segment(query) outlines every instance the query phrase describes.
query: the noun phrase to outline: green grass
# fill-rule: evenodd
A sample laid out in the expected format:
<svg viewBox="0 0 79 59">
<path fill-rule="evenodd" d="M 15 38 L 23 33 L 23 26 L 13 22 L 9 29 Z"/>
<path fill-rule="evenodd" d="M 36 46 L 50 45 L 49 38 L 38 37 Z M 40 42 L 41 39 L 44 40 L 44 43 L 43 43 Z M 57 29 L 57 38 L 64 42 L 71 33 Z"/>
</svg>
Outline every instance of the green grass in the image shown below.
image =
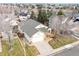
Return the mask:
<svg viewBox="0 0 79 59">
<path fill-rule="evenodd" d="M 1 51 L 0 56 L 24 56 L 23 50 L 18 39 L 14 39 L 13 42 L 13 50 L 10 54 L 9 49 L 9 45 L 7 41 L 5 40 L 2 41 L 2 53 Z M 39 53 L 35 46 L 28 46 L 26 43 L 26 55 L 31 56 L 31 55 L 35 55 L 39 54 Z"/>
<path fill-rule="evenodd" d="M 5 55 L 6 56 L 10 54 L 8 53 L 9 47 L 6 41 L 2 41 L 2 50 L 3 50 L 0 54 L 0 56 L 4 56 Z"/>
<path fill-rule="evenodd" d="M 63 37 L 59 36 L 57 38 L 53 40 L 53 39 L 49 41 L 49 44 L 55 49 L 63 46 L 74 42 L 77 41 L 77 40 L 72 37 L 66 36 Z"/>
<path fill-rule="evenodd" d="M 10 54 L 9 50 L 9 46 L 8 42 L 4 40 L 3 42 L 2 40 L 2 52 L 0 54 L 2 56 L 11 56 L 9 55 L 16 56 L 23 56 L 22 47 L 21 48 L 20 44 L 18 40 L 14 40 L 13 43 L 13 50 Z"/>
<path fill-rule="evenodd" d="M 29 56 L 34 56 L 39 54 L 39 53 L 36 47 L 34 46 L 30 46 L 26 45 L 25 49 L 26 47 L 26 52 L 28 56 L 31 55 Z"/>
<path fill-rule="evenodd" d="M 13 41 L 13 50 L 11 54 L 11 55 L 16 56 L 23 56 L 24 54 L 23 55 L 23 50 L 21 46 L 19 41 L 16 39 Z"/>
</svg>

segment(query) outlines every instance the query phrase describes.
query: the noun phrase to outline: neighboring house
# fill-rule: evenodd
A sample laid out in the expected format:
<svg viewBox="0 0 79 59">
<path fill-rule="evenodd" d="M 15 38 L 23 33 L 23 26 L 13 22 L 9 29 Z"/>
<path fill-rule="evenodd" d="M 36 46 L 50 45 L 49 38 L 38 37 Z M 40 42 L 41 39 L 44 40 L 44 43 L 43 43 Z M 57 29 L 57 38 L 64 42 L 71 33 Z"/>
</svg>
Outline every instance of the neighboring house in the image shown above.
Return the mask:
<svg viewBox="0 0 79 59">
<path fill-rule="evenodd" d="M 19 15 L 23 16 L 27 16 L 27 13 L 21 12 Z"/>
<path fill-rule="evenodd" d="M 77 21 L 79 22 L 79 15 L 77 18 L 76 16 L 74 22 L 78 22 Z"/>
<path fill-rule="evenodd" d="M 20 11 L 19 16 L 20 20 L 24 20 L 30 18 L 30 13 L 29 15 L 27 11 L 27 13 L 21 12 Z"/>
<path fill-rule="evenodd" d="M 79 25 L 79 14 L 74 14 L 73 19 L 71 19 L 68 23 L 68 25 L 72 28 L 73 28 Z"/>
<path fill-rule="evenodd" d="M 72 29 L 79 27 L 78 24 L 79 26 L 79 14 L 77 13 L 73 14 L 73 15 L 68 13 L 68 15 L 62 16 L 51 16 L 49 19 L 49 26 L 50 28 L 55 30 L 59 32 L 58 33 L 62 30 L 68 32 L 72 31 Z"/>
<path fill-rule="evenodd" d="M 64 32 L 67 28 L 65 27 L 67 27 L 67 23 L 69 19 L 69 17 L 63 16 L 65 15 L 59 16 L 55 15 L 57 16 L 51 16 L 49 19 L 49 28 L 56 30 L 59 34 L 60 32 L 60 30 L 64 30 Z"/>
<path fill-rule="evenodd" d="M 75 32 L 75 33 L 79 38 L 79 27 L 78 27 L 74 30 Z"/>
<path fill-rule="evenodd" d="M 69 22 L 69 26 L 71 26 L 69 28 L 71 32 L 75 35 L 79 37 L 79 17 L 78 16 L 74 18 L 76 19 L 74 19 Z"/>
<path fill-rule="evenodd" d="M 45 36 L 45 34 L 44 33 L 48 31 L 47 28 L 47 27 L 40 23 L 34 20 L 30 19 L 22 21 L 20 27 L 20 31 L 24 33 L 26 40 L 27 41 L 30 43 L 33 42 L 37 42 L 43 40 L 44 40 Z"/>
<path fill-rule="evenodd" d="M 79 38 L 79 26 L 75 27 L 71 29 L 71 34 L 74 35 L 74 36 Z"/>
</svg>

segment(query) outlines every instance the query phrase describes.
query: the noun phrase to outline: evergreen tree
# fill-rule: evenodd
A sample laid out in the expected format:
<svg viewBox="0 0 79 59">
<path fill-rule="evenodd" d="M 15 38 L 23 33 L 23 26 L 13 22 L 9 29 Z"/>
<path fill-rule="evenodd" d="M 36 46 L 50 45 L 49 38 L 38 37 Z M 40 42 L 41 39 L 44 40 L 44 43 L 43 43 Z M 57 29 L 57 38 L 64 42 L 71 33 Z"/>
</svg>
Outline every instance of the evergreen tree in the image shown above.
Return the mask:
<svg viewBox="0 0 79 59">
<path fill-rule="evenodd" d="M 47 11 L 47 15 L 48 19 L 52 14 L 53 16 L 52 12 L 53 11 Z"/>
<path fill-rule="evenodd" d="M 63 11 L 61 10 L 60 9 L 57 15 L 64 15 Z"/>
<path fill-rule="evenodd" d="M 45 10 L 39 10 L 39 12 L 37 20 L 42 23 L 44 24 L 44 23 L 48 21 L 48 19 L 47 14 Z"/>
<path fill-rule="evenodd" d="M 36 19 L 36 17 L 33 11 L 32 10 L 30 18 L 32 19 Z"/>
</svg>

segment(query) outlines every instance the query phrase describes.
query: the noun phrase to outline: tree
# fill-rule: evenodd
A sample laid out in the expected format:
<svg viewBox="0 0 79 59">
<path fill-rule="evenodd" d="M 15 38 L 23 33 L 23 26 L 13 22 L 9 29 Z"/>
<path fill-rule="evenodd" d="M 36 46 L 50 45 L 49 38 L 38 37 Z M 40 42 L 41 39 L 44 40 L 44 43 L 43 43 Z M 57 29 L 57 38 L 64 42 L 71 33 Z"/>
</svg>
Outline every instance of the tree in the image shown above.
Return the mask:
<svg viewBox="0 0 79 59">
<path fill-rule="evenodd" d="M 61 10 L 60 9 L 57 15 L 64 15 L 63 11 Z"/>
<path fill-rule="evenodd" d="M 30 18 L 32 19 L 36 19 L 36 17 L 33 11 L 32 10 Z"/>
<path fill-rule="evenodd" d="M 18 11 L 16 10 L 14 11 L 15 15 L 18 15 Z"/>
<path fill-rule="evenodd" d="M 47 14 L 45 10 L 39 10 L 39 12 L 37 20 L 42 23 L 44 24 L 44 23 L 48 21 L 48 19 Z"/>
<path fill-rule="evenodd" d="M 42 4 L 38 4 L 36 5 L 38 9 L 44 8 L 43 7 L 43 5 Z"/>
<path fill-rule="evenodd" d="M 31 5 L 31 8 L 34 9 L 36 7 L 33 5 Z"/>
<path fill-rule="evenodd" d="M 49 18 L 52 14 L 52 12 L 51 11 L 47 11 L 47 17 Z"/>
</svg>

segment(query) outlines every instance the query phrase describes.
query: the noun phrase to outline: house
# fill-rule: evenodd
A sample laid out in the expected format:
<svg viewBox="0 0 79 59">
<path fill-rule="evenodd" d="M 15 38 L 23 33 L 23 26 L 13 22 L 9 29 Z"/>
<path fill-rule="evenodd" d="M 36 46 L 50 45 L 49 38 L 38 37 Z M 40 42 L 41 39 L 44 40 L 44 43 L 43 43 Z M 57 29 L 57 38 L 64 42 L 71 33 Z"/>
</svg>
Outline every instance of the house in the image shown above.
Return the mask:
<svg viewBox="0 0 79 59">
<path fill-rule="evenodd" d="M 76 17 L 74 21 L 75 22 L 79 21 L 79 17 Z"/>
<path fill-rule="evenodd" d="M 78 36 L 79 38 L 79 16 L 77 14 L 77 18 L 75 15 L 75 18 L 69 22 L 69 27 L 70 25 L 69 29 L 73 34 L 74 35 Z"/>
<path fill-rule="evenodd" d="M 79 23 L 79 14 L 78 13 L 74 13 L 73 15 L 69 13 L 68 12 L 66 16 L 66 13 L 64 17 L 64 15 L 62 16 L 58 16 L 54 15 L 56 16 L 51 16 L 49 19 L 49 27 L 52 29 L 54 29 L 58 31 L 62 30 L 67 31 L 69 30 L 69 32 L 71 28 L 72 30 L 74 27 L 78 27 Z"/>
<path fill-rule="evenodd" d="M 56 15 L 52 16 L 49 18 L 49 28 L 56 30 L 59 34 L 61 30 L 64 30 L 64 32 L 67 28 L 67 22 L 69 21 L 69 17 L 67 17 L 63 15 L 59 16 Z"/>
<path fill-rule="evenodd" d="M 74 36 L 79 38 L 79 26 L 77 26 L 71 29 L 71 34 L 74 35 Z"/>
<path fill-rule="evenodd" d="M 20 20 L 24 20 L 30 18 L 30 14 L 27 12 L 28 13 L 20 12 L 18 16 L 19 16 Z"/>
<path fill-rule="evenodd" d="M 33 42 L 37 42 L 43 40 L 44 40 L 45 36 L 45 34 L 44 33 L 48 31 L 47 28 L 47 27 L 40 23 L 34 20 L 30 19 L 26 20 L 25 20 L 21 22 L 20 29 L 21 32 L 25 34 L 24 35 L 26 39 L 26 41 L 30 42 L 29 43 Z"/>
</svg>

